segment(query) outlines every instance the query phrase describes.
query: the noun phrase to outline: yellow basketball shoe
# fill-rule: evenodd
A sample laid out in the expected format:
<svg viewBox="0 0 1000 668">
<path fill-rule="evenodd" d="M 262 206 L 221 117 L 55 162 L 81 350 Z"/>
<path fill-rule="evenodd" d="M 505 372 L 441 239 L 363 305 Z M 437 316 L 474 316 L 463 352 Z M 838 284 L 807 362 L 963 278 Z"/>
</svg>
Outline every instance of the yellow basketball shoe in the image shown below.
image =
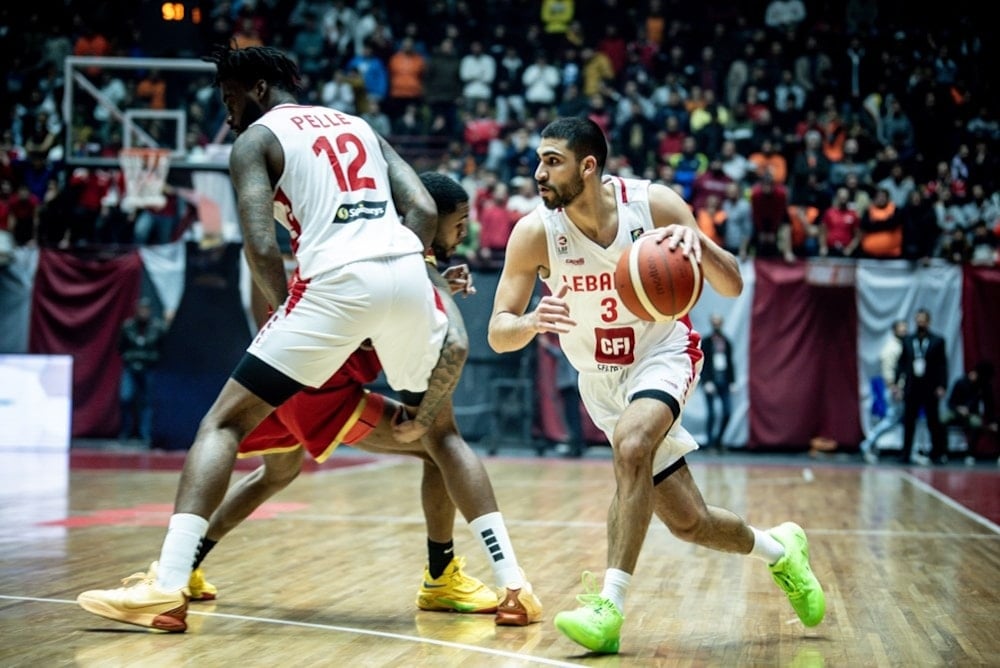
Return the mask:
<svg viewBox="0 0 1000 668">
<path fill-rule="evenodd" d="M 520 588 L 515 589 L 508 587 L 501 594 L 501 600 L 498 605 L 494 624 L 501 626 L 524 626 L 541 621 L 543 614 L 543 607 L 538 597 L 534 594 L 531 584 L 525 580 Z"/>
<path fill-rule="evenodd" d="M 187 588 L 172 592 L 161 591 L 157 586 L 155 578 L 156 562 L 154 562 L 148 571 L 136 573 L 122 580 L 122 587 L 114 589 L 85 591 L 77 597 L 78 604 L 86 611 L 105 618 L 126 623 L 169 632 L 183 632 L 187 629 L 186 618 L 188 599 Z"/>
<path fill-rule="evenodd" d="M 192 573 L 190 577 L 188 586 L 191 601 L 207 601 L 216 600 L 218 593 L 217 587 L 205 579 L 203 569 L 197 567 Z"/>
<path fill-rule="evenodd" d="M 462 570 L 465 565 L 465 557 L 455 556 L 440 577 L 435 579 L 430 577 L 429 570 L 425 569 L 423 579 L 416 602 L 419 609 L 431 611 L 448 611 L 464 613 L 490 613 L 496 611 L 498 599 L 496 593 L 479 580 L 465 574 Z"/>
</svg>

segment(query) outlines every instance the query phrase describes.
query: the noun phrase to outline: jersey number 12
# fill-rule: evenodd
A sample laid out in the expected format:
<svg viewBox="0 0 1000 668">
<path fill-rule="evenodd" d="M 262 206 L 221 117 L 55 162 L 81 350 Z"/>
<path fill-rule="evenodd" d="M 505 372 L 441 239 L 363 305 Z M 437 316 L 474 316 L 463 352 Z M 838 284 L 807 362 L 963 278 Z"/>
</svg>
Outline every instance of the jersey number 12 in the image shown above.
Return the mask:
<svg viewBox="0 0 1000 668">
<path fill-rule="evenodd" d="M 361 175 L 361 171 L 367 159 L 367 154 L 363 142 L 355 135 L 346 133 L 337 135 L 335 148 L 326 136 L 320 136 L 314 143 L 312 148 L 316 155 L 325 154 L 330 164 L 340 190 L 346 192 L 369 189 L 375 189 L 376 185 L 374 178 Z M 348 161 L 346 175 L 341 160 Z"/>
</svg>

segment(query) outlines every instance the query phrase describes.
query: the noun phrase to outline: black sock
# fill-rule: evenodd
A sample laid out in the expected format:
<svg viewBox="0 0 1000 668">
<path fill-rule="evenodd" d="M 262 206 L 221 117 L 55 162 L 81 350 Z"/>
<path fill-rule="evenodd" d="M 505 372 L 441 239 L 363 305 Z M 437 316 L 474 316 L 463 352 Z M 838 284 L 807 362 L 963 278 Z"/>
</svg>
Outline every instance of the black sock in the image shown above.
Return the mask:
<svg viewBox="0 0 1000 668">
<path fill-rule="evenodd" d="M 193 568 L 196 569 L 200 567 L 200 565 L 217 543 L 218 542 L 205 538 L 203 538 L 200 543 L 198 552 L 194 561 Z"/>
<path fill-rule="evenodd" d="M 431 578 L 436 579 L 441 576 L 454 556 L 453 551 L 453 541 L 451 540 L 445 543 L 439 543 L 429 540 L 427 541 L 429 558 L 428 563 L 428 568 Z"/>
</svg>

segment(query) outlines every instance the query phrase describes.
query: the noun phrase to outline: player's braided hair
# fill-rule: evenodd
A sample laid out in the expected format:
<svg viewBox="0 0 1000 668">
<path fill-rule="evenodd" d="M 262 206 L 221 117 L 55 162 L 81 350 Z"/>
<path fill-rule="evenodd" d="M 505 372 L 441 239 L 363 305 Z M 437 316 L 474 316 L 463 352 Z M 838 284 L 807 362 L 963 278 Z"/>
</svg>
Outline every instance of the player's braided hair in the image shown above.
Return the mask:
<svg viewBox="0 0 1000 668">
<path fill-rule="evenodd" d="M 273 47 L 259 46 L 242 48 L 226 45 L 218 45 L 213 49 L 212 53 L 202 59 L 216 64 L 215 86 L 226 80 L 237 82 L 248 88 L 263 79 L 269 84 L 295 94 L 301 93 L 302 88 L 298 68 L 294 60 L 281 51 Z"/>
</svg>

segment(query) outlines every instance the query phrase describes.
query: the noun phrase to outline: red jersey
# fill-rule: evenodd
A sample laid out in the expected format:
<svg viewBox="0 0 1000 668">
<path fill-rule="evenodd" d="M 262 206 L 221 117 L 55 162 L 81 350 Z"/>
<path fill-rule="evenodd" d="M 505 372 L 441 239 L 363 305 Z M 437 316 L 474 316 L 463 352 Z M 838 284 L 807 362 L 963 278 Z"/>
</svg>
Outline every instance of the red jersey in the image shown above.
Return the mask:
<svg viewBox="0 0 1000 668">
<path fill-rule="evenodd" d="M 831 248 L 842 249 L 852 242 L 859 227 L 860 218 L 854 210 L 847 208 L 839 208 L 829 207 L 822 216 L 822 223 L 826 230 L 827 245 Z"/>
</svg>

